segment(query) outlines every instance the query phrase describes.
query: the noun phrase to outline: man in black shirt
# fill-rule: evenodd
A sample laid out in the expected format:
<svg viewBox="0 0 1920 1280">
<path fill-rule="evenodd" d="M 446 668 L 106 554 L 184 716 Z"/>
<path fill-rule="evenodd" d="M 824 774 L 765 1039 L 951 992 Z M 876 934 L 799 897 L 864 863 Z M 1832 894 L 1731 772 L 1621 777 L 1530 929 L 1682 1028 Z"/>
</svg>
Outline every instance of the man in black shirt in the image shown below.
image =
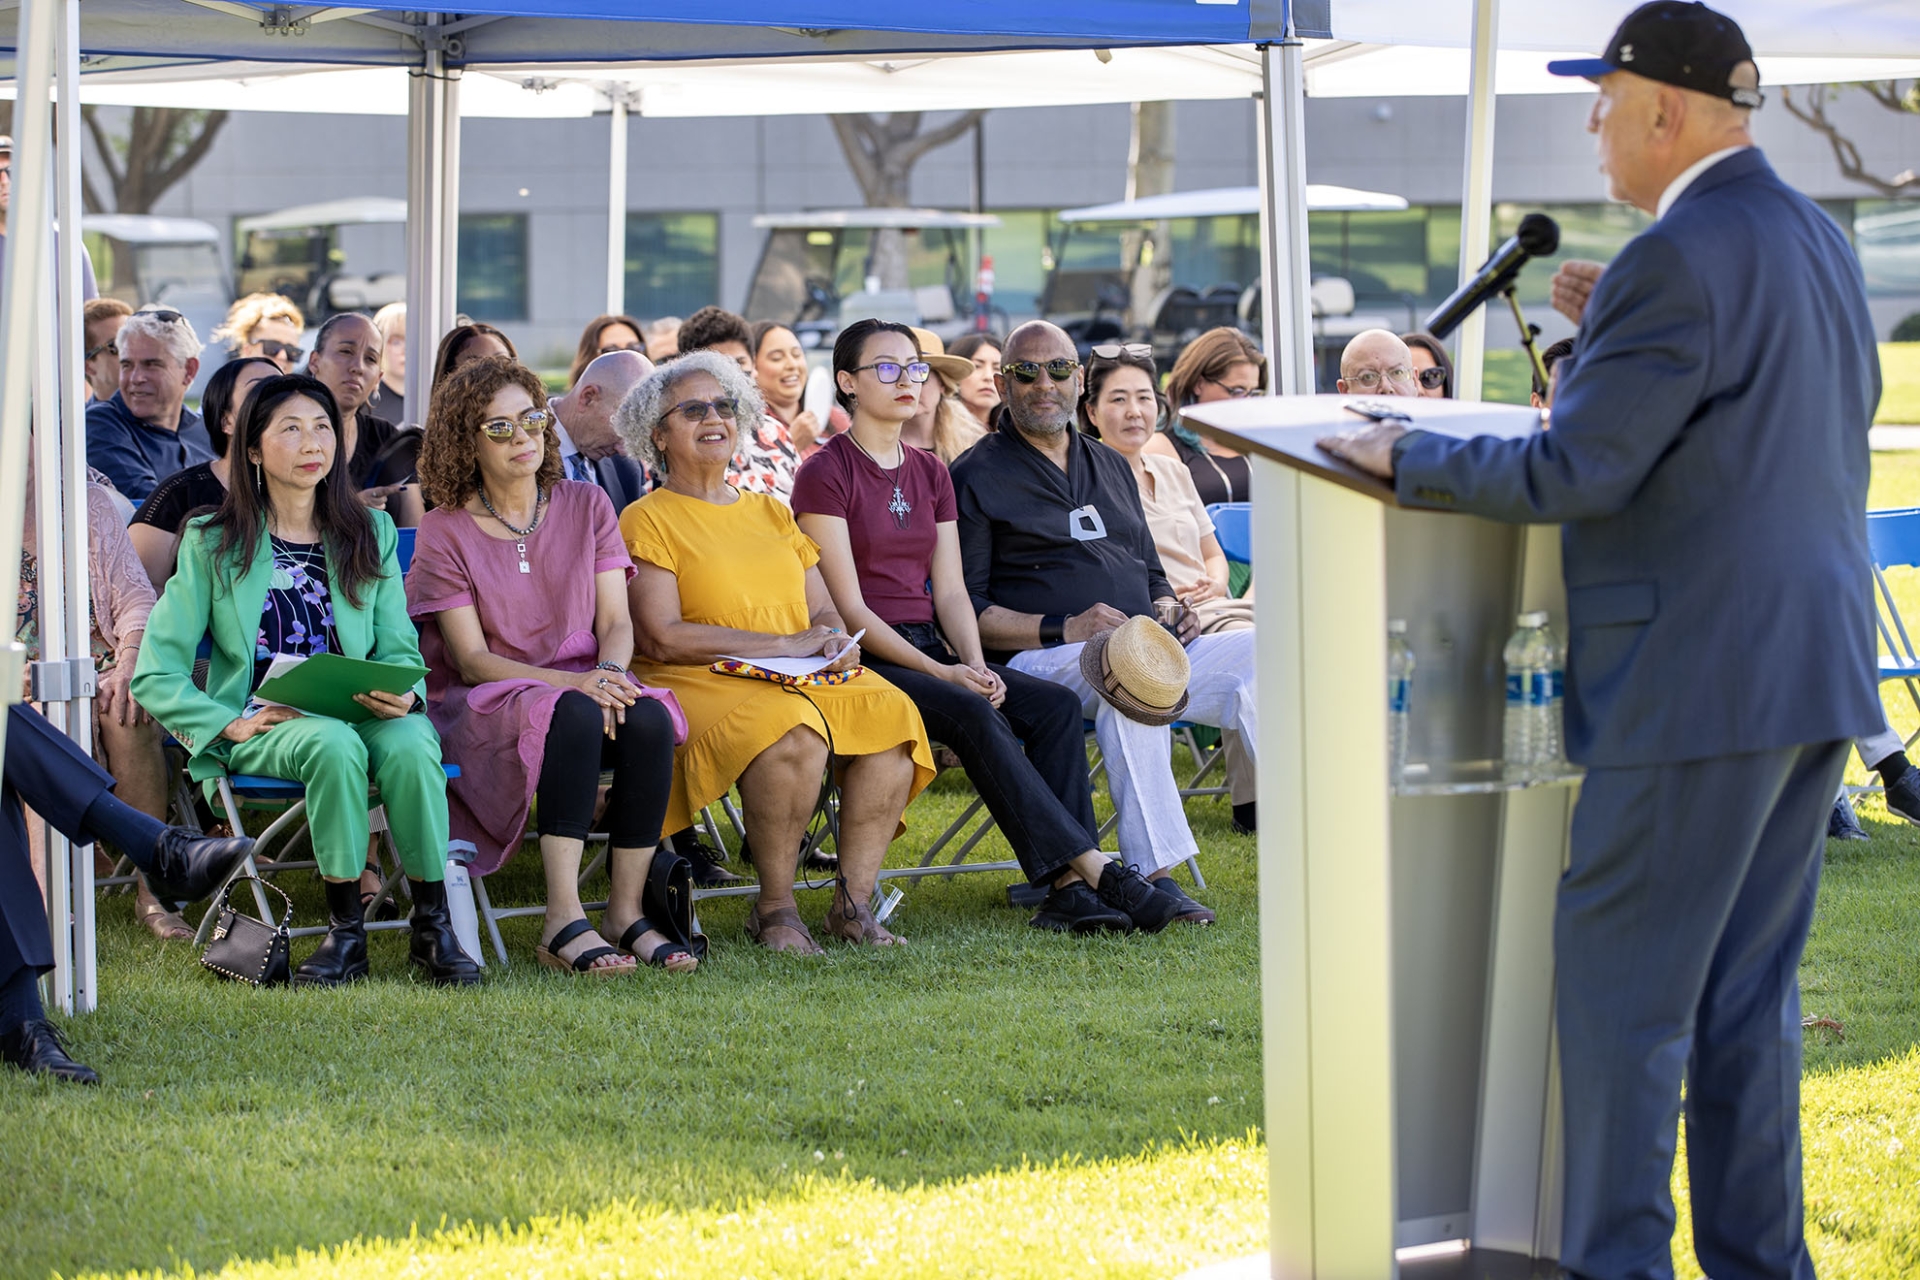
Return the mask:
<svg viewBox="0 0 1920 1280">
<path fill-rule="evenodd" d="M 1250 630 L 1200 637 L 1194 617 L 1180 606 L 1164 573 L 1129 464 L 1119 453 L 1073 430 L 1082 381 L 1073 343 L 1059 327 L 1036 320 L 1010 334 L 997 384 L 1006 409 L 1002 430 L 980 441 L 952 467 L 965 575 L 989 658 L 1074 689 L 1094 723 L 1119 819 L 1120 854 L 1152 877 L 1157 890 L 1184 897 L 1167 873 L 1197 852 L 1172 773 L 1170 729 L 1132 721 L 1107 704 L 1083 678 L 1078 661 L 1083 642 L 1135 616 L 1151 616 L 1177 629 L 1193 668 L 1186 719 L 1240 733 L 1250 749 L 1256 737 Z M 1213 913 L 1189 899 L 1181 918 L 1210 922 Z"/>
</svg>

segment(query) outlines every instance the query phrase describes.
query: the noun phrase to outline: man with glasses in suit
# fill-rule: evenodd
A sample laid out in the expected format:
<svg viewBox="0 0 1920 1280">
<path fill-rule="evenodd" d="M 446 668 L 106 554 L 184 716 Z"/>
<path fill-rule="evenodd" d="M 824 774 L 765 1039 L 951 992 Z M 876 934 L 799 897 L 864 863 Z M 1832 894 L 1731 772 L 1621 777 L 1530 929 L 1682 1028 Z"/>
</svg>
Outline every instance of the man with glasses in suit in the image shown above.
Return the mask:
<svg viewBox="0 0 1920 1280">
<path fill-rule="evenodd" d="M 655 369 L 652 361 L 635 350 L 614 350 L 598 356 L 586 366 L 571 390 L 548 401 L 556 419 L 563 470 L 566 479 L 597 484 L 609 495 L 617 514 L 650 490 L 654 479 L 641 464 L 628 456 L 611 416 L 630 390 Z"/>
</svg>

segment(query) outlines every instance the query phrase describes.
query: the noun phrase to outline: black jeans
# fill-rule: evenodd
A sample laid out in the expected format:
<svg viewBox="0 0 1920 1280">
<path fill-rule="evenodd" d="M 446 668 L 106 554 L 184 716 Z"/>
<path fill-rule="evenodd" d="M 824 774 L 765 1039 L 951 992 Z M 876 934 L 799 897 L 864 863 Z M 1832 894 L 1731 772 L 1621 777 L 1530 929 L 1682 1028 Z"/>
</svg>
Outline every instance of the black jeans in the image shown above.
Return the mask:
<svg viewBox="0 0 1920 1280">
<path fill-rule="evenodd" d="M 614 739 L 605 738 L 601 708 L 584 694 L 570 689 L 556 702 L 546 741 L 537 793 L 537 834 L 584 840 L 589 832 L 601 769 L 609 767 L 614 770 L 605 822 L 612 847 L 645 849 L 658 844 L 673 777 L 674 731 L 671 715 L 659 701 L 643 697 L 628 709 Z"/>
<path fill-rule="evenodd" d="M 1080 698 L 1065 687 L 994 664 L 991 668 L 1006 684 L 1007 694 L 999 710 L 978 694 L 931 675 L 863 655 L 862 663 L 901 689 L 918 707 L 930 737 L 953 751 L 1008 840 L 1030 883 L 1049 884 L 1076 856 L 1098 847 Z M 955 664 L 930 625 L 895 628 L 921 652 L 942 665 Z"/>
</svg>

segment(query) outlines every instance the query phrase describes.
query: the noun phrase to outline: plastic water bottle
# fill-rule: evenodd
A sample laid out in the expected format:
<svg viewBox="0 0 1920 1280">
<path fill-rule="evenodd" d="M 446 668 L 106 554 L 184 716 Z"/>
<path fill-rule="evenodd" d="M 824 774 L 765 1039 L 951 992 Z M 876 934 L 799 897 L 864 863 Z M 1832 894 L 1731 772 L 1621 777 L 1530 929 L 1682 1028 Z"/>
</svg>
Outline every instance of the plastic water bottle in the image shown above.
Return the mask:
<svg viewBox="0 0 1920 1280">
<path fill-rule="evenodd" d="M 1399 787 L 1404 779 L 1408 742 L 1408 723 L 1410 686 L 1415 664 L 1415 657 L 1406 639 L 1407 623 L 1402 618 L 1388 621 L 1388 670 L 1387 691 L 1390 786 Z"/>
<path fill-rule="evenodd" d="M 1505 707 L 1503 723 L 1503 774 L 1507 781 L 1525 781 L 1534 776 L 1538 752 L 1536 736 L 1541 726 L 1541 717 L 1535 714 L 1536 696 L 1544 699 L 1547 687 L 1543 649 L 1539 632 L 1546 619 L 1546 614 L 1530 612 L 1517 615 L 1517 628 L 1506 644 L 1503 653 L 1506 674 Z M 1536 687 L 1536 672 L 1542 677 L 1541 683 Z"/>
<path fill-rule="evenodd" d="M 484 967 L 485 960 L 479 932 L 478 915 L 467 863 L 450 856 L 446 862 L 445 881 L 450 920 L 456 939 L 463 951 L 478 964 Z"/>
<path fill-rule="evenodd" d="M 1541 721 L 1541 732 L 1537 747 L 1537 763 L 1546 775 L 1565 772 L 1564 720 L 1564 702 L 1566 643 L 1551 625 L 1542 627 L 1547 679 L 1547 702 Z"/>
</svg>

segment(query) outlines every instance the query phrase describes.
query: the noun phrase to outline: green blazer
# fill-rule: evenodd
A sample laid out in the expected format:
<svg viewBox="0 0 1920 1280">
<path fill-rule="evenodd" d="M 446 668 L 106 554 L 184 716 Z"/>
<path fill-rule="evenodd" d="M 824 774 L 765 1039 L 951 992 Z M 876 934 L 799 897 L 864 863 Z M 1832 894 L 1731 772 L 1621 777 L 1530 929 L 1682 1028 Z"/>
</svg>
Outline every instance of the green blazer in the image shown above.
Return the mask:
<svg viewBox="0 0 1920 1280">
<path fill-rule="evenodd" d="M 260 620 L 271 580 L 272 554 L 264 533 L 246 574 L 235 578 L 231 561 L 217 565 L 212 558 L 218 535 L 205 529 L 206 516 L 191 521 L 182 536 L 176 572 L 168 581 L 149 618 L 131 686 L 134 698 L 189 751 L 189 775 L 199 782 L 223 773 L 230 742 L 220 732 L 243 712 L 252 688 Z M 373 584 L 365 604 L 356 607 L 337 587 L 331 592 L 338 652 L 349 657 L 407 665 L 422 665 L 417 632 L 408 614 L 396 555 L 397 533 L 390 515 L 370 510 L 385 574 Z M 205 691 L 194 686 L 192 672 L 202 637 L 211 640 L 211 660 Z M 330 551 L 326 558 L 330 584 L 339 581 Z M 424 685 L 413 690 L 424 703 Z"/>
</svg>

